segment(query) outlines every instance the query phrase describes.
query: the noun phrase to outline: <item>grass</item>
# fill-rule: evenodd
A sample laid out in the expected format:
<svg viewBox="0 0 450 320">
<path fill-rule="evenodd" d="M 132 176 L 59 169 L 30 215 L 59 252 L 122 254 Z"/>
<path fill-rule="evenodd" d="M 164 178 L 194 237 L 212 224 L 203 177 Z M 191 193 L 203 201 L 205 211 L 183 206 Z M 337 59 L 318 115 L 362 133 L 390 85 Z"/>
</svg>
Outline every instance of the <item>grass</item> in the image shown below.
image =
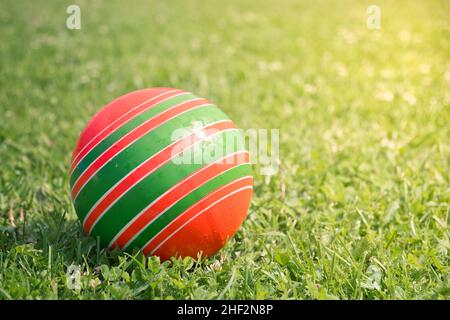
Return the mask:
<svg viewBox="0 0 450 320">
<path fill-rule="evenodd" d="M 175 299 L 450 299 L 449 249 L 450 79 L 450 3 L 446 1 L 376 1 L 381 9 L 381 31 L 366 28 L 366 8 L 372 1 L 162 1 L 25 1 L 5 0 L 0 11 L 0 87 L 0 299 L 68 299 Z M 99 249 L 95 240 L 84 236 L 71 203 L 68 188 L 69 155 L 83 126 L 98 109 L 117 96 L 139 88 L 158 86 L 180 87 L 216 102 L 241 128 L 280 128 L 280 169 L 276 175 L 265 179 L 255 165 L 255 193 L 247 220 L 237 234 L 218 255 L 204 259 L 180 259 L 160 264 L 157 259 Z M 65 26 L 67 5 L 74 3 L 81 6 L 82 30 L 68 30 Z M 81 267 L 81 288 L 72 290 L 66 284 L 69 265 Z M 10 209 L 15 217 L 14 225 L 10 222 Z"/>
</svg>

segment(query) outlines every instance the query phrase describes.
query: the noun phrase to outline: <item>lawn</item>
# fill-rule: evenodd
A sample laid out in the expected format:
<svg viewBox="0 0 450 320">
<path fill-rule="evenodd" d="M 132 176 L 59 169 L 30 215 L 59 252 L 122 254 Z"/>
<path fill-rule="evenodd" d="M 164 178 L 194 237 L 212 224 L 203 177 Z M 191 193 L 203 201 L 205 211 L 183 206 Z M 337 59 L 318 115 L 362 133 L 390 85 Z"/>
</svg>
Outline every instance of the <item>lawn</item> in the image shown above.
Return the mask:
<svg viewBox="0 0 450 320">
<path fill-rule="evenodd" d="M 0 299 L 32 298 L 47 299 L 369 299 L 450 299 L 449 248 L 450 168 L 450 1 L 376 1 L 381 10 L 381 30 L 367 28 L 367 8 L 373 1 L 215 1 L 46 1 L 2 0 L 0 15 Z M 70 199 L 69 172 L 71 152 L 84 125 L 103 106 L 116 97 L 139 88 L 162 86 L 181 88 L 207 98 L 222 108 L 240 128 L 280 129 L 280 168 L 273 176 L 262 176 L 259 165 L 254 166 L 254 195 L 248 217 L 234 238 L 216 256 L 195 260 L 188 258 L 161 263 L 154 257 L 108 251 L 99 247 L 96 240 L 84 235 Z M 81 30 L 66 29 L 67 7 L 74 2 L 81 7 Z M 67 285 L 69 266 L 81 269 L 79 289 Z"/>
</svg>

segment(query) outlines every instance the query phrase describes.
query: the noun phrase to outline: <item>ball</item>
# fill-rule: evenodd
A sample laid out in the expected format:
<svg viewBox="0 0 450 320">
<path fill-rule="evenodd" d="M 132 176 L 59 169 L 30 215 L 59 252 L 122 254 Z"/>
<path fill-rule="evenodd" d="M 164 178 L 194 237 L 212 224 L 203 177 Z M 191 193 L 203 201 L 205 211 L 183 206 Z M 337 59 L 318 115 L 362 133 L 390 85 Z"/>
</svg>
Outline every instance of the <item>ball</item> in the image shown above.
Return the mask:
<svg viewBox="0 0 450 320">
<path fill-rule="evenodd" d="M 189 92 L 171 88 L 151 88 L 131 92 L 112 101 L 98 112 L 84 128 L 73 152 L 70 170 L 70 190 L 75 209 L 85 232 L 99 240 L 102 246 L 128 251 L 139 249 L 146 255 L 155 255 L 165 260 L 175 257 L 193 257 L 214 255 L 233 236 L 247 216 L 253 190 L 253 181 L 251 163 L 242 133 L 228 117 L 214 104 Z"/>
</svg>

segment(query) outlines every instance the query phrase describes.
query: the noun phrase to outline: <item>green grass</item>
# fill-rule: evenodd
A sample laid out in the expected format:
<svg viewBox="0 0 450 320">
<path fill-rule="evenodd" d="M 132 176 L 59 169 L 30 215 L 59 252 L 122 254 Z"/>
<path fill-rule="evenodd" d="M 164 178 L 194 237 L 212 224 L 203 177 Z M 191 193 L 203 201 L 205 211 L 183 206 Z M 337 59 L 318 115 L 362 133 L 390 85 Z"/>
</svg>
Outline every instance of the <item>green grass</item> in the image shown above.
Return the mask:
<svg viewBox="0 0 450 320">
<path fill-rule="evenodd" d="M 216 298 L 261 299 L 450 299 L 449 253 L 450 81 L 450 1 L 376 1 L 382 10 L 381 30 L 368 30 L 366 8 L 373 1 L 131 1 L 26 1 L 6 0 L 0 11 L 0 298 L 72 299 L 77 298 L 212 299 Z M 281 167 L 277 174 L 266 180 L 255 165 L 255 192 L 248 218 L 232 241 L 216 256 L 198 261 L 187 259 L 160 264 L 155 258 L 108 252 L 99 248 L 94 239 L 84 236 L 69 197 L 68 172 L 71 151 L 83 126 L 97 110 L 117 96 L 139 88 L 158 86 L 182 88 L 213 100 L 242 128 L 280 128 Z M 66 7 L 74 2 L 81 6 L 82 30 L 66 30 Z M 67 268 L 74 263 L 82 269 L 81 290 L 71 290 L 66 286 Z M 11 225 L 8 213 L 12 207 L 16 227 Z M 18 218 L 23 208 L 24 222 Z"/>
</svg>

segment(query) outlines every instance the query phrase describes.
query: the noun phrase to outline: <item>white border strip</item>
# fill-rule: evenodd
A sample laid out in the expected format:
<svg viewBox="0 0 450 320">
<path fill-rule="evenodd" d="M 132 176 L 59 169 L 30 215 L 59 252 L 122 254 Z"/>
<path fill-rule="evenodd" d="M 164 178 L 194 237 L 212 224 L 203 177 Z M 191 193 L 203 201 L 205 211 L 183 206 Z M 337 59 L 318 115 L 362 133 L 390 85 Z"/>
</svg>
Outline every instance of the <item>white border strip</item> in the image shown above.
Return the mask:
<svg viewBox="0 0 450 320">
<path fill-rule="evenodd" d="M 153 255 L 155 251 L 159 249 L 160 247 L 177 233 L 188 224 L 197 217 L 201 214 L 203 213 L 213 206 L 231 196 L 237 193 L 247 189 L 253 189 L 253 186 L 247 186 L 236 190 L 225 196 L 216 201 L 212 204 L 210 205 L 206 208 L 202 210 L 191 218 L 186 222 L 167 237 L 154 248 L 150 253 L 150 255 Z M 141 249 L 142 250 L 149 244 L 151 240 Z M 158 233 L 155 237 L 163 231 L 164 229 Z M 176 221 L 176 218 L 175 220 L 172 221 Z"/>
<path fill-rule="evenodd" d="M 91 175 L 88 179 L 78 191 L 76 195 L 72 198 L 75 200 L 80 192 L 84 187 L 92 178 L 92 177 L 108 163 L 118 155 L 125 150 L 134 143 L 145 135 L 171 120 L 186 113 L 199 108 L 207 106 L 213 106 L 213 104 L 207 103 L 192 108 L 184 111 L 183 112 L 173 116 L 142 134 L 132 141 L 121 150 L 119 150 L 116 154 L 111 157 Z M 114 145 L 118 143 L 127 136 L 146 124 L 150 121 L 154 119 L 156 116 L 150 119 L 149 119 L 128 133 L 112 145 L 94 160 L 90 164 L 80 175 L 74 183 L 71 189 L 71 193 L 73 191 L 76 185 L 85 172 L 91 167 L 94 162 L 101 157 L 107 152 L 114 147 Z M 202 98 L 197 98 L 195 99 L 186 101 L 170 108 L 163 112 L 164 113 L 168 111 L 185 103 L 196 101 L 197 99 L 202 100 Z M 158 116 L 162 114 L 161 112 Z"/>
<path fill-rule="evenodd" d="M 125 250 L 143 231 L 157 219 L 180 201 L 191 194 L 198 189 L 213 179 L 224 174 L 229 171 L 243 165 L 250 164 L 250 162 L 245 162 L 238 165 L 232 167 L 210 178 L 194 188 L 187 193 L 183 195 L 180 199 L 176 201 L 166 208 L 156 216 L 152 220 L 142 227 L 140 231 L 133 236 L 123 247 L 122 250 Z M 108 247 L 112 246 L 117 238 L 122 234 L 123 230 L 133 223 L 144 212 L 161 198 L 171 191 L 176 187 L 186 181 L 187 180 L 178 183 L 163 194 L 151 203 L 145 208 L 131 221 L 123 228 L 120 232 L 110 243 Z M 211 163 L 211 164 L 204 167 L 193 175 L 189 177 L 189 179 L 193 177 L 203 171 L 215 163 Z M 236 152 L 216 161 L 221 161 L 229 156 L 240 153 L 249 153 L 246 151 L 242 151 L 240 152 Z"/>
<path fill-rule="evenodd" d="M 85 145 L 77 154 L 71 162 L 71 167 L 77 160 L 77 159 L 84 149 L 88 147 L 94 139 L 95 139 L 102 133 L 113 125 L 121 119 L 136 109 L 143 105 L 156 99 L 161 96 L 166 94 L 171 93 L 178 91 L 178 89 L 170 90 L 156 96 L 143 102 L 129 110 L 128 112 L 119 117 L 98 133 L 87 143 Z M 193 94 L 186 92 L 180 92 L 179 94 L 173 95 L 166 98 L 155 104 L 149 106 L 145 109 L 131 118 L 126 122 L 125 122 L 120 126 L 118 127 L 107 136 L 103 139 L 98 142 L 93 146 L 91 150 L 94 148 L 111 134 L 124 125 L 139 115 L 151 108 L 158 105 L 163 102 L 167 101 L 168 99 L 173 98 L 179 96 L 183 94 Z M 89 152 L 81 158 L 78 162 L 79 164 Z M 71 175 L 76 166 L 70 171 Z"/>
<path fill-rule="evenodd" d="M 232 122 L 229 120 L 221 120 L 207 125 L 196 131 L 176 141 L 170 145 L 161 150 L 160 151 L 144 161 L 138 166 L 136 167 L 109 189 L 91 208 L 83 220 L 83 228 L 87 219 L 92 212 L 97 206 L 115 187 L 132 174 L 139 168 L 156 156 L 180 141 L 184 139 L 188 136 L 196 133 L 208 127 L 219 123 L 226 122 Z M 89 234 L 103 215 L 108 211 L 111 206 L 112 206 L 119 200 L 133 187 L 152 173 L 171 160 L 176 156 L 181 153 L 190 148 L 203 141 L 205 139 L 200 139 L 185 149 L 180 150 L 178 153 L 174 154 L 167 160 L 159 165 L 136 181 L 128 188 L 126 192 L 119 197 L 114 200 L 103 212 L 96 220 L 89 230 L 86 232 Z M 232 128 L 218 131 L 209 136 L 204 138 L 209 138 L 221 133 L 230 131 L 239 130 L 236 128 Z"/>
</svg>

